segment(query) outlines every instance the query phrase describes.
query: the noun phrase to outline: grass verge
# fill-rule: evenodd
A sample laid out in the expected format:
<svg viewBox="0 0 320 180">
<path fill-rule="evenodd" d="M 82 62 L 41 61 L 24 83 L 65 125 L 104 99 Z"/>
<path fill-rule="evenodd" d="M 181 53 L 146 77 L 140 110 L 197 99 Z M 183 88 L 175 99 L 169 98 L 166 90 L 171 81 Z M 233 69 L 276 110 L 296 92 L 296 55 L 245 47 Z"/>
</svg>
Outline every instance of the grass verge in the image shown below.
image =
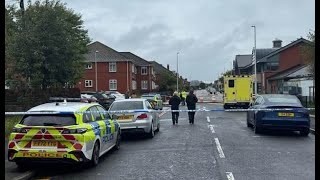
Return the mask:
<svg viewBox="0 0 320 180">
<path fill-rule="evenodd" d="M 6 116 L 5 119 L 5 138 L 8 138 L 14 126 L 21 120 L 22 116 Z"/>
</svg>

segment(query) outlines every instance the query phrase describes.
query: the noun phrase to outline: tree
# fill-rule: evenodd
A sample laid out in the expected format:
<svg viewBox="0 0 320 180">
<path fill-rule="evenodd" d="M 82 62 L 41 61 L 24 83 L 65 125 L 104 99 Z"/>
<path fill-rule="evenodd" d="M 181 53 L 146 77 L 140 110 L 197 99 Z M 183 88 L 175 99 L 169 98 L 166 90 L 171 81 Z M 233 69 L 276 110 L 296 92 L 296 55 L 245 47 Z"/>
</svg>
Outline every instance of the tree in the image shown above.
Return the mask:
<svg viewBox="0 0 320 180">
<path fill-rule="evenodd" d="M 46 0 L 41 2 L 37 1 L 33 4 L 29 1 L 28 5 L 23 15 L 22 16 L 21 10 L 15 10 L 15 16 L 17 29 L 13 46 L 14 52 L 13 51 L 14 61 L 14 69 L 15 73 L 19 73 L 26 79 L 30 81 L 30 85 L 35 88 L 62 87 L 67 83 L 74 84 L 82 77 L 84 70 L 84 54 L 87 53 L 87 44 L 90 42 L 87 30 L 83 29 L 83 22 L 81 19 L 81 15 L 74 13 L 72 9 L 67 9 L 65 5 L 59 1 L 51 0 Z"/>
<path fill-rule="evenodd" d="M 175 90 L 176 86 L 176 79 L 173 74 L 172 74 L 165 72 L 158 75 L 159 80 L 160 78 L 159 85 L 159 91 L 166 92 L 164 91 L 169 91 L 173 92 Z"/>
<path fill-rule="evenodd" d="M 315 70 L 315 31 L 311 32 L 309 32 L 308 37 L 308 38 L 311 42 L 311 44 L 304 47 L 303 49 L 303 53 L 307 61 L 310 66 L 309 71 L 313 76 L 314 78 Z"/>
<path fill-rule="evenodd" d="M 13 58 L 12 53 L 13 51 L 12 46 L 14 42 L 16 28 L 15 24 L 13 20 L 14 14 L 13 16 L 14 10 L 15 9 L 11 6 L 12 7 L 5 8 L 5 78 L 6 82 L 8 79 L 13 79 L 13 77 L 12 77 L 14 73 L 12 71 L 14 63 L 13 62 Z"/>
<path fill-rule="evenodd" d="M 205 89 L 206 88 L 206 84 L 203 82 L 201 82 L 199 86 L 201 89 Z"/>
</svg>

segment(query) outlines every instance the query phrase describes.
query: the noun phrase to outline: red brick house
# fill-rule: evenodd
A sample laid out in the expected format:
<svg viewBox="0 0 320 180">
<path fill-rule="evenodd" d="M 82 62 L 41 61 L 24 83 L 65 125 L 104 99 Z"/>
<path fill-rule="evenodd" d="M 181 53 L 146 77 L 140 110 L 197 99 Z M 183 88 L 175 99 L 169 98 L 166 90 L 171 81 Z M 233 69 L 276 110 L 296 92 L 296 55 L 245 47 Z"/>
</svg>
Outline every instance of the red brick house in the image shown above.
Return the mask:
<svg viewBox="0 0 320 180">
<path fill-rule="evenodd" d="M 135 59 L 126 57 L 120 53 L 113 49 L 105 45 L 100 42 L 96 41 L 88 45 L 89 53 L 85 55 L 86 60 L 87 64 L 86 65 L 84 74 L 82 79 L 78 82 L 77 87 L 82 91 L 107 91 L 111 90 L 118 91 L 121 93 L 125 93 L 129 91 L 147 92 L 152 91 L 152 75 L 153 69 L 150 63 L 146 64 L 138 63 Z M 97 64 L 97 82 L 96 80 L 95 61 Z M 144 84 L 141 85 L 142 80 Z"/>
<path fill-rule="evenodd" d="M 280 72 L 285 71 L 294 67 L 301 66 L 305 65 L 306 63 L 305 59 L 303 58 L 302 47 L 310 43 L 311 42 L 303 38 L 300 38 L 294 41 L 283 47 L 281 45 L 282 40 L 273 40 L 273 48 L 267 49 L 257 49 L 257 73 L 258 89 L 258 93 L 270 93 L 275 92 L 274 89 L 278 89 L 278 87 L 274 87 L 274 83 L 273 85 L 268 82 L 268 78 Z M 253 75 L 254 73 L 254 63 L 249 64 L 251 65 L 245 67 L 250 69 Z M 264 50 L 264 55 L 263 53 Z"/>
<path fill-rule="evenodd" d="M 156 77 L 155 72 L 151 63 L 144 59 L 130 52 L 120 52 L 120 54 L 129 59 L 133 62 L 134 67 L 131 67 L 135 69 L 133 74 L 132 81 L 132 89 L 137 91 L 141 93 L 151 92 L 156 89 L 156 85 L 155 81 Z"/>
</svg>

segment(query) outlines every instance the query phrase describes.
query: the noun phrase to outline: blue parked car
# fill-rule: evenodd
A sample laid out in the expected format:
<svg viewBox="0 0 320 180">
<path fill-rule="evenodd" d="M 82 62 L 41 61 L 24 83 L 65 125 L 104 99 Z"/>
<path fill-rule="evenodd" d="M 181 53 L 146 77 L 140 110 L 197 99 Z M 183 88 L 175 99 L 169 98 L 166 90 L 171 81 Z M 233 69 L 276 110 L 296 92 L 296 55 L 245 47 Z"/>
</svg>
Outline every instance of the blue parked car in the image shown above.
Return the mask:
<svg viewBox="0 0 320 180">
<path fill-rule="evenodd" d="M 249 109 L 254 111 L 247 111 L 247 126 L 252 127 L 255 133 L 259 133 L 265 129 L 282 130 L 299 131 L 301 136 L 308 136 L 310 129 L 310 120 L 309 111 L 303 107 L 300 101 L 297 97 L 293 95 L 279 94 L 266 94 L 262 95 L 257 95 L 255 102 L 250 105 Z M 274 111 L 262 110 L 258 109 L 275 109 Z M 290 110 L 284 110 L 286 109 L 292 109 Z"/>
</svg>

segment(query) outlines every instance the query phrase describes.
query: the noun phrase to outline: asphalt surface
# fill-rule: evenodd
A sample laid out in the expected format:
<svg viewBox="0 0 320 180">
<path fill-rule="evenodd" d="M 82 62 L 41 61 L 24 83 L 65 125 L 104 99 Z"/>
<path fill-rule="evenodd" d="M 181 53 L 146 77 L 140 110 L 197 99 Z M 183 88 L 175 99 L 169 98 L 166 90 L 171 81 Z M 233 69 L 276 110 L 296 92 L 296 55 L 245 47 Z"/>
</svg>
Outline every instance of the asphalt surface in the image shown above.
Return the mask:
<svg viewBox="0 0 320 180">
<path fill-rule="evenodd" d="M 315 179 L 315 138 L 312 133 L 307 137 L 300 137 L 298 133 L 292 132 L 285 132 L 281 133 L 267 132 L 256 136 L 251 129 L 246 127 L 246 117 L 244 112 L 197 112 L 194 126 L 188 123 L 187 113 L 180 113 L 179 121 L 179 125 L 172 125 L 171 114 L 167 113 L 162 116 L 160 132 L 152 139 L 148 139 L 142 135 L 128 135 L 124 137 L 119 151 L 113 151 L 108 153 L 102 157 L 99 165 L 94 168 L 81 168 L 52 166 L 41 169 L 38 175 L 35 179 L 45 178 L 58 179 L 212 179 L 221 180 L 228 179 L 245 180 L 249 179 L 260 180 L 268 180 L 273 179 L 286 180 L 310 180 Z M 199 105 L 202 108 L 213 109 L 222 105 L 204 103 Z"/>
<path fill-rule="evenodd" d="M 161 116 L 161 126 L 160 130 L 153 139 L 149 139 L 142 134 L 128 134 L 123 137 L 120 150 L 109 152 L 100 158 L 100 162 L 98 166 L 93 168 L 88 167 L 68 166 L 64 166 L 57 164 L 29 168 L 37 173 L 33 179 L 126 179 L 187 179 L 244 180 L 250 179 L 257 180 L 268 180 L 272 179 L 287 180 L 310 180 L 315 179 L 315 138 L 312 133 L 307 137 L 300 137 L 298 133 L 292 132 L 284 132 L 280 133 L 268 132 L 258 135 L 254 134 L 251 128 L 246 127 L 246 112 L 227 112 L 219 111 L 217 112 L 197 112 L 195 118 L 195 124 L 191 126 L 188 122 L 188 116 L 186 112 L 180 113 L 179 121 L 179 125 L 172 125 L 171 117 L 171 113 L 166 113 Z M 14 164 L 6 161 L 6 179 L 13 179 L 12 175 L 19 175 Z M 209 109 L 222 108 L 222 104 L 210 103 L 199 103 L 197 107 Z M 196 93 L 205 96 L 204 92 Z M 181 107 L 182 110 L 187 107 Z"/>
</svg>

